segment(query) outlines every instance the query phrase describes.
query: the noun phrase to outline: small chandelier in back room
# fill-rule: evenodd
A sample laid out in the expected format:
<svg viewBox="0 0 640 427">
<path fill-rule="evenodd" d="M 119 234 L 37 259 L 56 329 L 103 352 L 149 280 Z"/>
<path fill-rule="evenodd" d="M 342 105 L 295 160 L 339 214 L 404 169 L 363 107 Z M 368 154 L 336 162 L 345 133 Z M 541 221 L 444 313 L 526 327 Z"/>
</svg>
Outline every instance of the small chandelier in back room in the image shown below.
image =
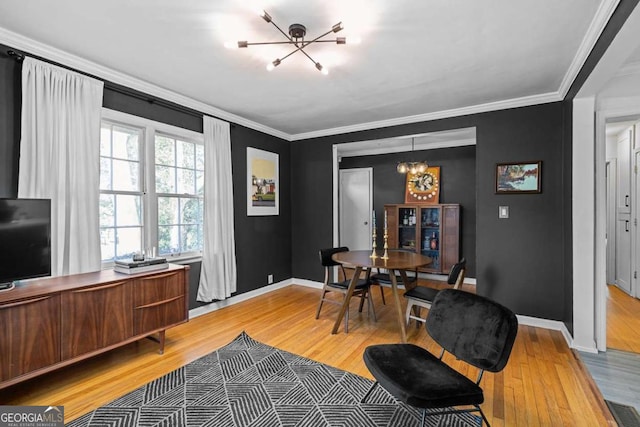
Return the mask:
<svg viewBox="0 0 640 427">
<path fill-rule="evenodd" d="M 347 44 L 347 37 L 337 37 L 334 39 L 322 39 L 332 33 L 336 33 L 340 31 L 344 28 L 342 22 L 333 25 L 331 29 L 324 33 L 310 40 L 305 40 L 306 28 L 304 25 L 296 23 L 290 25 L 288 29 L 288 34 L 283 31 L 272 19 L 272 18 L 266 11 L 262 11 L 260 15 L 266 22 L 271 24 L 285 37 L 286 41 L 254 42 L 249 42 L 245 40 L 234 42 L 226 42 L 224 47 L 231 48 L 246 48 L 253 45 L 288 44 L 295 46 L 295 49 L 283 57 L 278 58 L 267 64 L 267 70 L 270 71 L 281 64 L 282 61 L 297 52 L 303 53 L 315 66 L 315 68 L 323 74 L 328 74 L 328 68 L 312 58 L 305 50 L 306 47 L 314 43 L 335 43 L 339 45 Z M 353 41 L 350 37 L 349 44 L 356 44 L 360 41 L 356 37 Z"/>
<path fill-rule="evenodd" d="M 409 173 L 414 175 L 418 173 L 424 173 L 428 168 L 427 162 L 423 161 L 417 162 L 399 162 L 397 166 L 397 172 L 404 174 Z M 414 139 L 412 136 L 411 152 L 414 152 Z"/>
</svg>

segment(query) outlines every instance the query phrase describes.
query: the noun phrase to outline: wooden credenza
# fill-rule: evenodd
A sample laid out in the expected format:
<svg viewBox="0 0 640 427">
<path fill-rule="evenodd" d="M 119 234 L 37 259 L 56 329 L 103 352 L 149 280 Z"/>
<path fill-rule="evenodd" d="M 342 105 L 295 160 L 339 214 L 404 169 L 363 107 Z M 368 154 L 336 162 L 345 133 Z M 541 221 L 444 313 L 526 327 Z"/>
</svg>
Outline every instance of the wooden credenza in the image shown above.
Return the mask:
<svg viewBox="0 0 640 427">
<path fill-rule="evenodd" d="M 30 281 L 17 285 L 15 289 L 0 294 L 0 389 L 154 334 L 158 334 L 160 354 L 164 349 L 165 330 L 188 320 L 188 279 L 189 267 L 170 264 L 168 269 L 131 275 L 121 274 L 110 270 Z"/>
</svg>

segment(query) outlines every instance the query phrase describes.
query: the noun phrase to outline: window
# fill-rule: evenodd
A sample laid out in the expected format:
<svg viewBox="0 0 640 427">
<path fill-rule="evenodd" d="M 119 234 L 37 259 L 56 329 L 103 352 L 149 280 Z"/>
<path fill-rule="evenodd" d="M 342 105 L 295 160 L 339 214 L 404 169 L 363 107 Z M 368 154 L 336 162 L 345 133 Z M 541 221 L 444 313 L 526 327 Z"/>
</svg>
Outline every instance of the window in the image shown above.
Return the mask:
<svg viewBox="0 0 640 427">
<path fill-rule="evenodd" d="M 130 257 L 137 252 L 150 251 L 165 257 L 181 257 L 200 256 L 203 246 L 204 166 L 204 150 L 202 134 L 197 133 L 117 112 L 104 109 L 100 145 L 100 229 L 102 261 L 107 262 Z"/>
<path fill-rule="evenodd" d="M 175 253 L 201 251 L 203 244 L 203 206 L 204 184 L 204 149 L 202 145 L 177 139 L 164 135 L 155 135 L 155 190 L 157 195 L 158 211 L 158 251 L 161 255 Z"/>
<path fill-rule="evenodd" d="M 141 158 L 142 130 L 103 122 L 101 129 L 100 154 L 100 232 L 102 260 L 113 260 L 129 257 L 134 253 L 141 250 L 143 242 L 143 198 L 141 172 Z"/>
</svg>

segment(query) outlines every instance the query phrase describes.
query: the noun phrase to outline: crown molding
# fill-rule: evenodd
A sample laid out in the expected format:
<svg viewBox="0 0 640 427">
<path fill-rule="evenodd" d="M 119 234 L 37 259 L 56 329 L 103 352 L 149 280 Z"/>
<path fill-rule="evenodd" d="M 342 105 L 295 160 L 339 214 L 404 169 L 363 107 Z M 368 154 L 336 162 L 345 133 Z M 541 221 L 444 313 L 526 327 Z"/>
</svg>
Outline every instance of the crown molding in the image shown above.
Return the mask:
<svg viewBox="0 0 640 427">
<path fill-rule="evenodd" d="M 434 112 L 391 119 L 333 128 L 290 135 L 292 141 L 321 137 L 373 129 L 448 118 L 460 116 L 527 106 L 561 101 L 563 99 L 558 92 L 552 92 L 541 94 L 499 101 L 472 106 Z"/>
<path fill-rule="evenodd" d="M 563 100 L 565 97 L 596 43 L 620 1 L 621 0 L 603 0 L 600 5 L 573 59 L 560 85 L 558 92 Z"/>
<path fill-rule="evenodd" d="M 285 140 L 290 141 L 290 134 L 277 130 L 194 99 L 144 81 L 56 48 L 4 29 L 0 27 L 0 43 L 7 45 L 22 51 L 27 55 L 32 54 L 62 64 L 71 68 L 114 83 L 184 106 L 211 116 L 253 129 Z"/>
</svg>

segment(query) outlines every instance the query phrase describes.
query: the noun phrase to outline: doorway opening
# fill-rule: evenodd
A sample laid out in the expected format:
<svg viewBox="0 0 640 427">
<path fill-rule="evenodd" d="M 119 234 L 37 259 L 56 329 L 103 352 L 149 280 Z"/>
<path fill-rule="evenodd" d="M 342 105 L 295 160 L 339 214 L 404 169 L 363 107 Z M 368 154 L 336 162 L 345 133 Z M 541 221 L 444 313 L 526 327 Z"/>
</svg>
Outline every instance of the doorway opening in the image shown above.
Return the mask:
<svg viewBox="0 0 640 427">
<path fill-rule="evenodd" d="M 640 115 L 608 118 L 605 124 L 605 148 L 606 166 L 605 170 L 606 188 L 606 232 L 605 236 L 606 254 L 606 280 L 604 293 L 606 300 L 603 308 L 606 310 L 606 348 L 636 353 L 640 353 L 640 294 L 638 283 L 638 272 L 640 268 L 640 229 L 637 224 L 640 213 L 640 177 L 638 170 L 640 159 Z"/>
</svg>

